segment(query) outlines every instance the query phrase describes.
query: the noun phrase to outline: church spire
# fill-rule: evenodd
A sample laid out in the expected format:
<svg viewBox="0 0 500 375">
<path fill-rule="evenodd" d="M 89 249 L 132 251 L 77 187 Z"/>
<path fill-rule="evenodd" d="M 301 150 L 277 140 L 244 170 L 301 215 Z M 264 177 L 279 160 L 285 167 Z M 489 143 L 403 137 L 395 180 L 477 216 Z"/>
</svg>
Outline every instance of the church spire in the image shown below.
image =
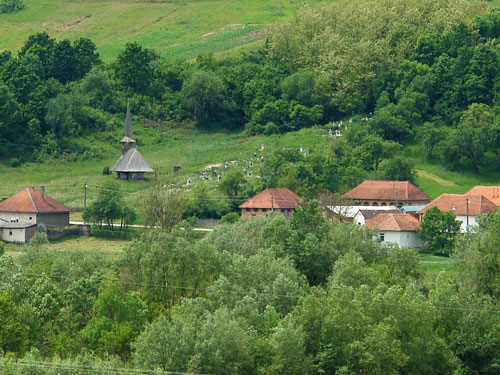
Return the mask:
<svg viewBox="0 0 500 375">
<path fill-rule="evenodd" d="M 124 133 L 125 138 L 132 138 L 131 131 L 130 117 L 130 113 L 129 100 L 127 100 L 126 120 L 125 129 L 125 135 Z"/>
<path fill-rule="evenodd" d="M 136 142 L 132 137 L 131 127 L 130 116 L 130 110 L 129 101 L 127 101 L 126 121 L 125 122 L 125 131 L 124 136 L 120 142 L 121 142 L 122 146 L 122 154 L 125 154 L 129 148 L 135 148 L 135 142 Z"/>
</svg>

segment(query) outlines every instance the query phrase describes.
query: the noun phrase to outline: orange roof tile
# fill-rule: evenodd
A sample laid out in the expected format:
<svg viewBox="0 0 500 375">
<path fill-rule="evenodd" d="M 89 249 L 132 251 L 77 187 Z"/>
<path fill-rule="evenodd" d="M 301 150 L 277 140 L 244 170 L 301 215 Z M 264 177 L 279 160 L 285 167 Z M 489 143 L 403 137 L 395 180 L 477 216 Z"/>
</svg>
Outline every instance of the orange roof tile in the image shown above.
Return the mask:
<svg viewBox="0 0 500 375">
<path fill-rule="evenodd" d="M 381 213 L 373 218 L 366 221 L 366 225 L 369 229 L 373 229 L 377 227 L 379 230 L 388 231 L 420 231 L 420 224 L 418 220 L 414 216 L 406 214 L 396 213 Z"/>
<path fill-rule="evenodd" d="M 343 198 L 361 200 L 371 200 L 410 201 L 430 201 L 431 198 L 408 181 L 386 181 L 366 180 L 342 196 Z"/>
<path fill-rule="evenodd" d="M 248 200 L 239 206 L 239 208 L 251 208 L 272 209 L 295 208 L 297 204 L 301 202 L 301 198 L 290 190 L 286 188 L 278 188 L 274 189 L 268 189 L 264 190 Z"/>
<path fill-rule="evenodd" d="M 467 208 L 469 216 L 474 216 L 490 212 L 497 211 L 498 206 L 482 195 L 472 195 L 466 194 L 462 195 L 458 194 L 443 194 L 437 198 L 416 213 L 418 214 L 422 214 L 432 207 L 436 207 L 442 211 L 451 211 L 456 215 L 467 215 Z M 467 198 L 469 203 L 467 207 Z"/>
<path fill-rule="evenodd" d="M 476 186 L 464 194 L 469 195 L 482 195 L 498 206 L 500 206 L 500 186 Z"/>
<path fill-rule="evenodd" d="M 40 191 L 33 188 L 28 188 L 20 192 L 1 202 L 0 203 L 0 212 L 17 212 L 40 213 L 65 212 L 70 212 L 69 208 L 45 194 L 43 199 Z"/>
</svg>

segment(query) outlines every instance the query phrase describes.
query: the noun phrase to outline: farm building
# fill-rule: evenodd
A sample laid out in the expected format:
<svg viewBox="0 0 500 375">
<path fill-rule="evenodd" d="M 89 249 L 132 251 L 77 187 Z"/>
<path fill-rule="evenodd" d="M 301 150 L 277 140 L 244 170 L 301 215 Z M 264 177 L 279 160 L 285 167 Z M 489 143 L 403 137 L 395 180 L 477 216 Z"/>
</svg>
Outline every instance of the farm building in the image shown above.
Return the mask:
<svg viewBox="0 0 500 375">
<path fill-rule="evenodd" d="M 301 198 L 290 190 L 286 188 L 278 188 L 274 189 L 267 189 L 262 191 L 239 206 L 242 217 L 259 216 L 264 215 L 272 211 L 278 212 L 288 219 L 292 217 L 296 207 L 301 202 Z"/>
<path fill-rule="evenodd" d="M 386 181 L 366 180 L 342 196 L 342 198 L 360 202 L 361 206 L 389 206 L 394 205 L 398 206 L 405 205 L 420 205 L 429 203 L 431 198 L 408 181 Z"/>
</svg>

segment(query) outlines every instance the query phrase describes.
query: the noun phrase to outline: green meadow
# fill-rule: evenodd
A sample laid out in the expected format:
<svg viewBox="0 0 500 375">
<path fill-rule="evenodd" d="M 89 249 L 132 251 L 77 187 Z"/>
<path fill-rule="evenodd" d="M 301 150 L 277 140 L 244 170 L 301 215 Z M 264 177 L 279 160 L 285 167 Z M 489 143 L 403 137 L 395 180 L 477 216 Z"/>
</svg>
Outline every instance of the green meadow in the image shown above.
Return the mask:
<svg viewBox="0 0 500 375">
<path fill-rule="evenodd" d="M 29 35 L 44 31 L 55 38 L 72 40 L 82 37 L 90 38 L 97 46 L 102 59 L 108 61 L 114 59 L 128 42 L 136 41 L 142 45 L 156 50 L 163 55 L 190 58 L 195 56 L 201 51 L 221 52 L 261 42 L 265 39 L 265 30 L 270 23 L 282 20 L 290 16 L 303 5 L 316 3 L 318 0 L 255 0 L 249 1 L 227 0 L 171 0 L 167 1 L 107 0 L 25 0 L 26 8 L 16 14 L 0 14 L 0 50 L 5 49 L 16 51 L 23 45 Z"/>
</svg>

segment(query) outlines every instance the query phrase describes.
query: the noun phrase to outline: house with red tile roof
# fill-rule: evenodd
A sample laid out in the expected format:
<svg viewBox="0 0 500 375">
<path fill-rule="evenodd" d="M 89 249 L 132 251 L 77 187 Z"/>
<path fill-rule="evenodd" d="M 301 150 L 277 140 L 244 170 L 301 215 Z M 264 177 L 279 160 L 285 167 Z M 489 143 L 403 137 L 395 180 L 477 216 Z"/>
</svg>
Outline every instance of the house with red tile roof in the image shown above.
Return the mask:
<svg viewBox="0 0 500 375">
<path fill-rule="evenodd" d="M 417 212 L 421 221 L 427 210 L 433 207 L 437 207 L 440 211 L 451 211 L 456 216 L 456 220 L 461 222 L 461 231 L 464 232 L 469 228 L 477 225 L 477 216 L 497 211 L 498 207 L 497 205 L 483 195 L 457 194 L 443 194 L 418 211 Z"/>
<path fill-rule="evenodd" d="M 364 206 L 386 206 L 395 205 L 399 206 L 404 205 L 421 205 L 429 203 L 432 198 L 416 187 L 410 181 L 388 181 L 366 180 L 342 196 L 344 198 L 359 202 Z"/>
<path fill-rule="evenodd" d="M 278 212 L 288 219 L 292 217 L 296 207 L 302 200 L 297 194 L 286 188 L 276 188 L 272 189 L 265 189 L 239 206 L 241 210 L 241 216 L 244 217 L 258 216 L 265 215 L 272 211 Z"/>
<path fill-rule="evenodd" d="M 498 206 L 500 206 L 500 186 L 476 186 L 472 188 L 472 189 L 465 193 L 465 195 L 481 195 L 483 196 Z"/>
<path fill-rule="evenodd" d="M 398 245 L 401 247 L 418 248 L 422 247 L 422 243 L 418 235 L 418 231 L 420 230 L 420 222 L 413 216 L 408 214 L 398 213 L 381 213 L 370 219 L 366 220 L 366 228 L 378 231 L 378 239 L 384 243 L 393 243 Z"/>
<path fill-rule="evenodd" d="M 69 225 L 69 219 L 70 209 L 64 205 L 45 194 L 45 189 L 43 186 L 38 190 L 32 187 L 22 191 L 1 202 L 0 203 L 0 239 L 6 242 L 28 242 L 39 227 L 63 227 Z"/>
</svg>

